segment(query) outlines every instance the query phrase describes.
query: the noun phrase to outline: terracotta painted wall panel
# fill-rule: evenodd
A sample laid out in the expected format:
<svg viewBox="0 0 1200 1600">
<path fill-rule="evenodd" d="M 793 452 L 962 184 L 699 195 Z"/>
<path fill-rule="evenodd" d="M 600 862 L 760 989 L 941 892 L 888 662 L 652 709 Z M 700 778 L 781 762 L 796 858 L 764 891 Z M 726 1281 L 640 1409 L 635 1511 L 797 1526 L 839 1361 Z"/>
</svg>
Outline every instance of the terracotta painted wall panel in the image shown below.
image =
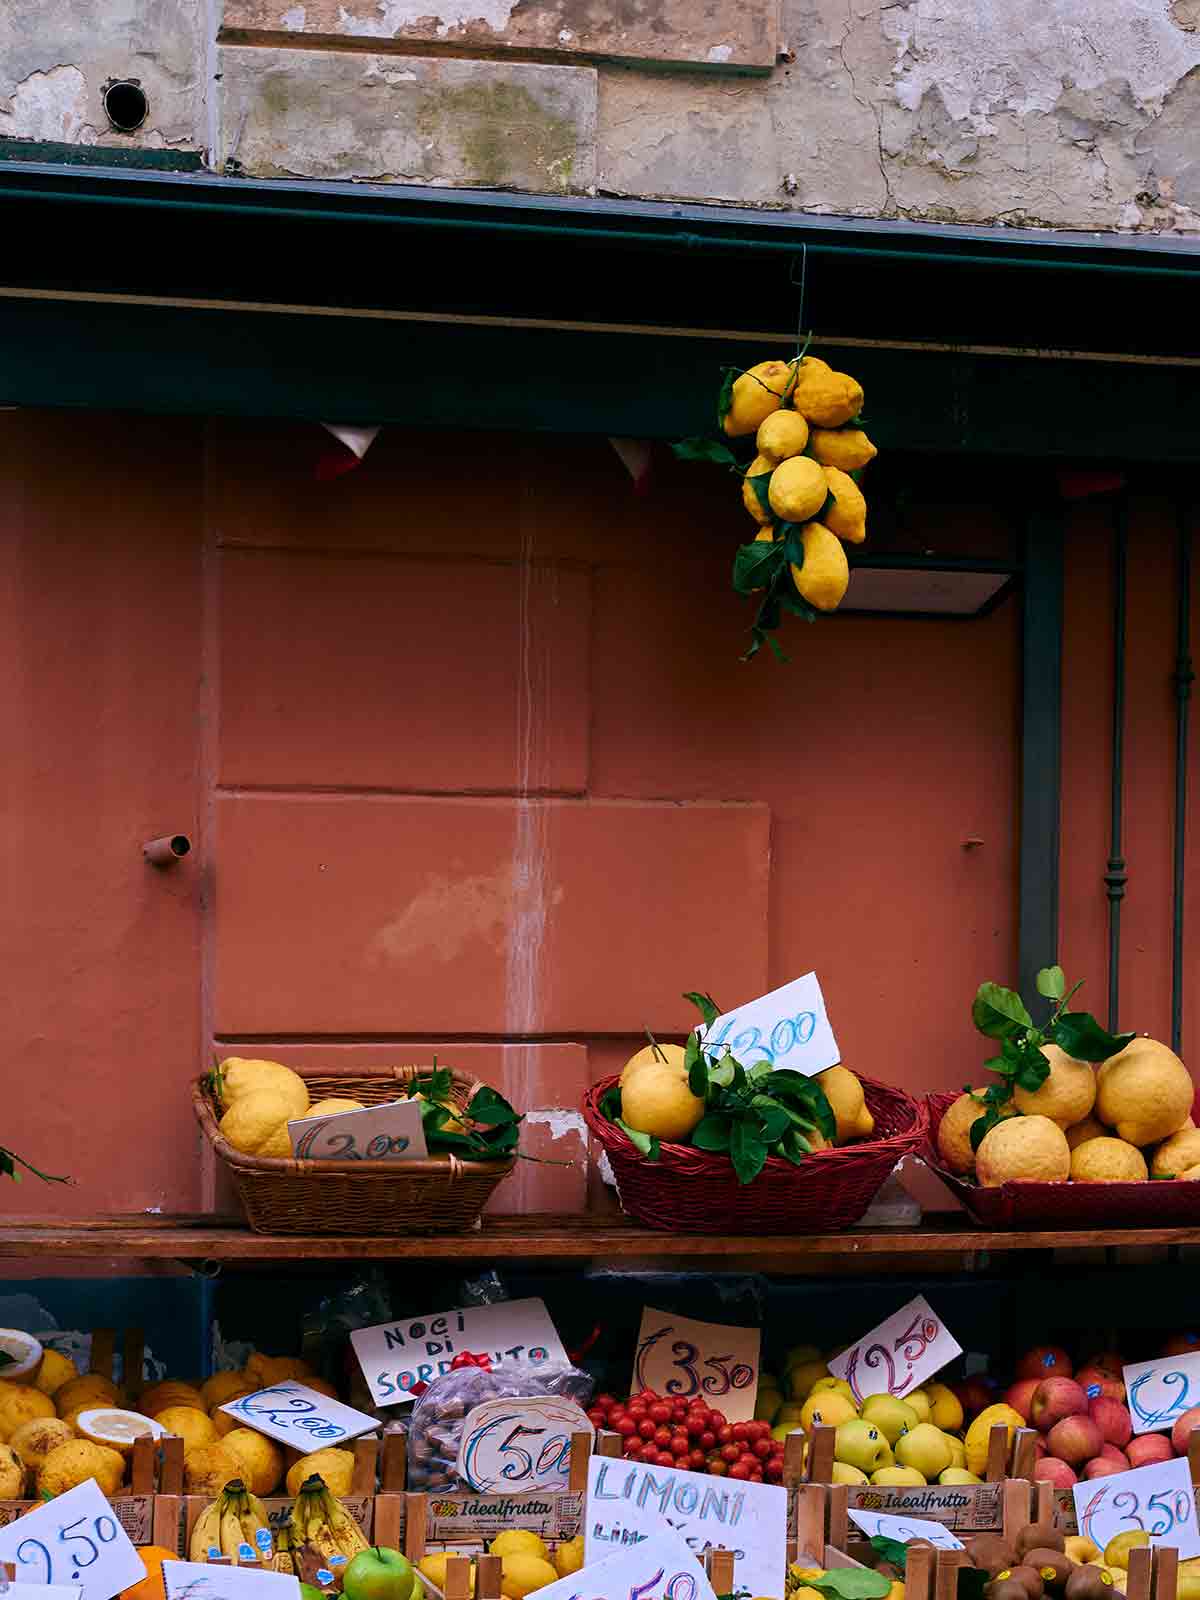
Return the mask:
<svg viewBox="0 0 1200 1600">
<path fill-rule="evenodd" d="M 586 1130 L 579 1107 L 588 1082 L 588 1049 L 578 1044 L 513 1044 L 458 1042 L 337 1043 L 305 1045 L 260 1040 L 251 1045 L 230 1038 L 213 1042 L 216 1053 L 262 1055 L 298 1069 L 320 1067 L 323 1071 L 350 1074 L 400 1064 L 456 1066 L 499 1089 L 525 1118 L 521 1148 L 538 1161 L 522 1160 L 495 1193 L 488 1210 L 507 1214 L 582 1210 L 590 1177 Z"/>
<path fill-rule="evenodd" d="M 0 415 L 0 572 L 0 737 L 5 752 L 0 796 L 0 966 L 4 971 L 5 1143 L 48 1171 L 72 1175 L 72 1188 L 34 1185 L 3 1193 L 7 1209 L 59 1213 L 192 1209 L 200 1203 L 196 1130 L 187 1108 L 186 1087 L 199 1059 L 200 889 L 194 856 L 168 873 L 145 866 L 141 842 L 169 831 L 197 835 L 201 602 L 199 430 L 191 425 L 137 418 L 11 412 Z"/>
<path fill-rule="evenodd" d="M 705 972 L 722 971 L 733 992 L 758 992 L 765 976 L 769 821 L 765 807 L 589 804 L 347 797 L 223 797 L 218 803 L 215 1027 L 220 1034 L 467 1034 L 586 1033 L 684 1026 L 687 1010 L 678 995 Z"/>
<path fill-rule="evenodd" d="M 411 791 L 581 791 L 587 780 L 589 577 L 580 570 L 361 556 L 353 559 L 291 552 L 225 551 L 221 561 L 221 779 L 226 785 L 313 788 L 380 788 Z"/>
</svg>

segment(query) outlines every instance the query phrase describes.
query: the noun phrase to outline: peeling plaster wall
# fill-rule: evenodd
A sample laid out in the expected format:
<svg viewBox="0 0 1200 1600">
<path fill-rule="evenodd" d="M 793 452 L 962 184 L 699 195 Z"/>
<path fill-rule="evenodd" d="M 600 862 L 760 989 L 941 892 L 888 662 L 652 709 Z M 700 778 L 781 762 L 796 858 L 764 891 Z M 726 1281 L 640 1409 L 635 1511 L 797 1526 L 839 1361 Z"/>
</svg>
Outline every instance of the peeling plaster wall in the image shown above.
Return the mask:
<svg viewBox="0 0 1200 1600">
<path fill-rule="evenodd" d="M 704 0 L 624 0 L 599 10 L 582 0 L 440 0 L 301 0 L 74 0 L 71 5 L 12 0 L 0 10 L 0 135 L 23 140 L 198 151 L 214 169 L 254 175 L 363 179 L 674 198 L 842 214 L 1094 229 L 1200 230 L 1200 0 L 781 0 L 746 0 L 735 15 Z M 151 118 L 132 139 L 108 129 L 99 94 L 112 76 L 139 77 L 151 100 Z"/>
</svg>

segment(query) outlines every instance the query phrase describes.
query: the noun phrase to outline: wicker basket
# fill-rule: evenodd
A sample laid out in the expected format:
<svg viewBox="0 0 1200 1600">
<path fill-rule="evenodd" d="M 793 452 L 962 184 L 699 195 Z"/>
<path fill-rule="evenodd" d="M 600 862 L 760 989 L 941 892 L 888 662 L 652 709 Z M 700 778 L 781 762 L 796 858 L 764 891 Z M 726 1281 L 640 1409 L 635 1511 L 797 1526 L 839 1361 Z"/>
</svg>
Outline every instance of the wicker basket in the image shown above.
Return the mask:
<svg viewBox="0 0 1200 1600">
<path fill-rule="evenodd" d="M 1200 1225 L 1200 1182 L 1057 1183 L 1014 1181 L 989 1189 L 967 1182 L 944 1166 L 936 1144 L 937 1130 L 946 1111 L 960 1097 L 957 1092 L 928 1095 L 928 1136 L 923 1158 L 979 1225 L 989 1229 L 1044 1228 L 1059 1230 L 1116 1227 L 1144 1228 L 1193 1227 Z"/>
<path fill-rule="evenodd" d="M 457 1233 L 475 1227 L 493 1190 L 514 1168 L 516 1156 L 487 1161 L 463 1160 L 453 1154 L 401 1162 L 284 1159 L 250 1156 L 235 1150 L 220 1133 L 215 1104 L 204 1076 L 192 1082 L 193 1106 L 198 1122 L 229 1173 L 251 1229 L 261 1233 L 389 1235 Z M 333 1096 L 351 1098 L 369 1106 L 398 1099 L 399 1087 L 431 1069 L 415 1065 L 336 1075 L 316 1069 L 296 1069 L 308 1087 L 311 1101 Z M 453 1069 L 450 1099 L 464 1109 L 481 1084 L 473 1076 Z"/>
<path fill-rule="evenodd" d="M 600 1100 L 619 1080 L 615 1075 L 594 1085 L 584 1101 L 584 1114 L 592 1133 L 610 1158 L 623 1209 L 649 1227 L 675 1232 L 773 1235 L 838 1231 L 857 1223 L 901 1157 L 922 1151 L 926 1136 L 925 1108 L 903 1091 L 860 1076 L 878 1136 L 867 1142 L 813 1152 L 799 1167 L 781 1157 L 769 1157 L 761 1174 L 749 1185 L 738 1184 L 729 1157 L 663 1141 L 659 1162 L 644 1160 L 623 1132 L 600 1113 Z"/>
</svg>

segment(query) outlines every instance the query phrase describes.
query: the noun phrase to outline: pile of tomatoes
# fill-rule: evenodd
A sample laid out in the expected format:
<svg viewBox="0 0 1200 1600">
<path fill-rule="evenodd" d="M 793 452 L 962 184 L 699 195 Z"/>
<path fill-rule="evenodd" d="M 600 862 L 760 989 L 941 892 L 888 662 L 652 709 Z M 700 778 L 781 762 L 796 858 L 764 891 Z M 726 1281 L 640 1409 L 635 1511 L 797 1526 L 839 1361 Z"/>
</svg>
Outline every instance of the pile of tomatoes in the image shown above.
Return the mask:
<svg viewBox="0 0 1200 1600">
<path fill-rule="evenodd" d="M 662 1396 L 646 1388 L 624 1402 L 608 1394 L 597 1395 L 587 1413 L 594 1427 L 621 1435 L 624 1457 L 651 1465 L 677 1468 L 758 1483 L 782 1483 L 784 1469 L 784 1442 L 773 1438 L 770 1423 L 761 1420 L 730 1423 L 722 1412 L 708 1407 L 700 1396 L 687 1399 Z"/>
</svg>

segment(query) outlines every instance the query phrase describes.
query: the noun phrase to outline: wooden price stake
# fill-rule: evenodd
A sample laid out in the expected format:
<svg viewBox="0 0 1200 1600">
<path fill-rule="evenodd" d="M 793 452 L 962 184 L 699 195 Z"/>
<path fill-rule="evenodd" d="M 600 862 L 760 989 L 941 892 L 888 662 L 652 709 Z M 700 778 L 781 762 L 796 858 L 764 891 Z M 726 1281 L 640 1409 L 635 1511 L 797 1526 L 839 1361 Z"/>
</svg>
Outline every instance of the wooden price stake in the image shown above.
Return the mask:
<svg viewBox="0 0 1200 1600">
<path fill-rule="evenodd" d="M 482 1555 L 476 1559 L 476 1600 L 501 1600 L 502 1562 L 500 1556 Z"/>
<path fill-rule="evenodd" d="M 445 1566 L 445 1600 L 471 1600 L 471 1563 L 468 1557 L 458 1554 L 449 1554 Z"/>
<path fill-rule="evenodd" d="M 735 1553 L 722 1547 L 715 1547 L 705 1552 L 704 1567 L 715 1595 L 719 1597 L 731 1595 L 734 1590 Z"/>
</svg>

